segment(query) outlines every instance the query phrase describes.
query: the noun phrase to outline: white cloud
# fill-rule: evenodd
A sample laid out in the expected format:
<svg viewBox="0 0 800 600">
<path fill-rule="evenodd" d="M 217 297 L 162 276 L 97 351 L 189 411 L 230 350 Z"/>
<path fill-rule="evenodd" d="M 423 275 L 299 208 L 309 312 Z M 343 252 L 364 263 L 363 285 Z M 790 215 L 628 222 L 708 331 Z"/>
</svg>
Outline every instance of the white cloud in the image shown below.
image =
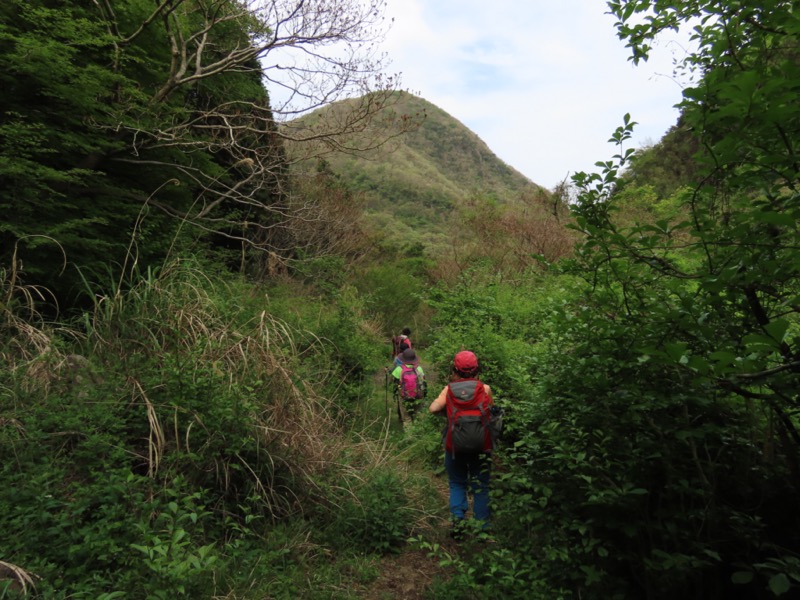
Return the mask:
<svg viewBox="0 0 800 600">
<path fill-rule="evenodd" d="M 639 124 L 633 146 L 659 139 L 677 119 L 677 110 L 671 107 L 681 100 L 680 86 L 662 74 L 671 73 L 671 56 L 667 45 L 657 48 L 649 63 L 635 68 L 627 61 L 628 51 L 616 36 L 612 16 L 604 14 L 606 4 L 598 0 L 569 0 L 526 2 L 515 0 L 389 0 L 389 15 L 395 19 L 384 46 L 393 61 L 392 70 L 402 72 L 403 86 L 446 111 L 480 136 L 499 157 L 540 185 L 550 188 L 572 172 L 593 170 L 595 161 L 608 159 L 616 150 L 606 141 L 628 111 Z"/>
</svg>

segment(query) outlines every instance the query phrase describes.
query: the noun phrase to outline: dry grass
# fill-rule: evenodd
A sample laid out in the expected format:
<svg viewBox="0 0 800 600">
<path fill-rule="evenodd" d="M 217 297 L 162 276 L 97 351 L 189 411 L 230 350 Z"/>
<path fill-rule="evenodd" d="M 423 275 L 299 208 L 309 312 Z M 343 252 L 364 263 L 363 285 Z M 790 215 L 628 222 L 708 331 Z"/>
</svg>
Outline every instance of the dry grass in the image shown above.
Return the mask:
<svg viewBox="0 0 800 600">
<path fill-rule="evenodd" d="M 306 331 L 299 331 L 262 309 L 246 321 L 240 308 L 225 305 L 238 297 L 234 291 L 214 289 L 221 284 L 178 262 L 163 269 L 158 275 L 142 279 L 130 290 L 99 299 L 89 319 L 89 332 L 84 344 L 86 357 L 57 350 L 44 326 L 33 325 L 3 309 L 4 323 L 15 322 L 16 343 L 27 351 L 15 354 L 15 364 L 30 373 L 29 385 L 45 395 L 56 385 L 73 383 L 77 375 L 91 374 L 90 367 L 105 362 L 112 369 L 126 364 L 124 387 L 111 392 L 139 407 L 148 427 L 139 447 L 133 451 L 154 483 L 165 478 L 170 451 L 203 455 L 199 439 L 226 438 L 231 432 L 209 431 L 202 415 L 194 414 L 187 420 L 184 408 L 164 405 L 160 374 L 137 369 L 135 361 L 126 362 L 135 351 L 156 359 L 142 362 L 144 369 L 158 368 L 164 357 L 181 355 L 185 369 L 180 376 L 197 381 L 213 372 L 218 382 L 239 391 L 244 382 L 262 381 L 264 397 L 249 403 L 250 435 L 258 441 L 259 455 L 232 452 L 228 457 L 206 455 L 204 468 L 216 470 L 217 481 L 224 490 L 240 484 L 242 470 L 261 501 L 265 517 L 275 522 L 308 510 L 336 511 L 336 502 L 359 503 L 359 492 L 374 473 L 396 472 L 402 480 L 411 482 L 409 497 L 413 508 L 415 533 L 430 528 L 438 505 L 426 507 L 424 485 L 409 469 L 409 459 L 390 442 L 388 419 L 381 436 L 365 435 L 354 439 L 338 420 L 332 399 L 320 395 L 318 386 L 337 374 L 315 373 L 313 382 L 299 375 L 296 365 L 328 351 L 327 342 Z M 331 551 L 301 532 L 285 542 L 292 555 L 307 564 Z M 12 564 L 0 562 L 0 577 L 13 580 L 23 593 L 33 588 L 35 576 Z M 0 425 L 26 435 L 21 423 L 9 415 L 0 419 Z M 379 332 L 378 323 L 364 322 L 365 331 Z M 87 385 L 95 385 L 99 380 L 89 378 Z M 205 436 L 196 435 L 203 428 Z"/>
<path fill-rule="evenodd" d="M 325 500 L 317 482 L 321 479 L 358 482 L 359 475 L 342 457 L 350 444 L 332 412 L 331 401 L 315 392 L 318 382 L 304 381 L 293 368 L 303 359 L 296 340 L 302 335 L 304 353 L 322 352 L 325 342 L 306 331 L 297 331 L 264 310 L 245 323 L 235 309 L 229 316 L 218 306 L 219 298 L 233 299 L 236 294 L 229 289 L 215 294 L 214 283 L 202 273 L 177 262 L 163 269 L 160 275 L 141 280 L 131 291 L 99 299 L 92 318 L 93 334 L 89 341 L 97 354 L 123 357 L 132 348 L 158 356 L 169 353 L 185 355 L 187 365 L 186 378 L 205 377 L 210 370 L 234 390 L 245 381 L 269 381 L 268 388 L 251 416 L 253 434 L 266 451 L 260 455 L 273 463 L 270 468 L 257 467 L 239 453 L 225 459 L 215 458 L 218 479 L 226 489 L 232 479 L 231 464 L 235 460 L 246 471 L 273 518 L 302 510 L 306 500 L 298 497 L 301 492 Z M 156 478 L 165 452 L 171 449 L 193 451 L 192 430 L 208 427 L 198 414 L 180 431 L 176 411 L 171 425 L 165 424 L 164 409 L 154 403 L 156 389 L 146 389 L 142 378 L 128 377 L 132 401 L 143 404 L 149 428 L 145 455 L 140 456 L 150 476 Z M 289 489 L 274 479 L 276 473 L 297 484 L 297 489 Z M 323 379 L 334 375 L 321 373 Z"/>
<path fill-rule="evenodd" d="M 507 281 L 512 282 L 532 270 L 540 267 L 540 260 L 552 263 L 571 256 L 577 239 L 576 233 L 566 227 L 571 221 L 565 205 L 559 203 L 544 192 L 540 192 L 503 205 L 492 204 L 479 197 L 469 198 L 459 203 L 450 223 L 452 229 L 448 246 L 443 248 L 436 257 L 438 263 L 432 270 L 432 278 L 455 284 L 459 277 L 477 264 L 491 263 L 493 271 L 502 275 Z"/>
<path fill-rule="evenodd" d="M 26 596 L 29 592 L 35 589 L 35 580 L 37 576 L 14 564 L 0 560 L 0 584 L 6 581 L 10 581 L 9 589 L 19 592 Z"/>
<path fill-rule="evenodd" d="M 265 310 L 243 322 L 239 309 L 223 310 L 218 303 L 237 298 L 232 290 L 214 290 L 220 284 L 177 260 L 154 275 L 141 279 L 129 290 L 98 298 L 88 321 L 87 357 L 56 350 L 52 334 L 42 325 L 32 324 L 8 310 L 8 302 L 3 308 L 4 325 L 15 332 L 1 357 L 15 368 L 25 368 L 27 386 L 46 396 L 55 384 L 73 384 L 78 376 L 91 375 L 89 362 L 114 364 L 128 359 L 134 352 L 156 358 L 143 364 L 157 365 L 165 355 L 179 355 L 185 357 L 185 378 L 206 378 L 210 371 L 234 391 L 246 381 L 270 382 L 251 415 L 252 434 L 262 449 L 259 460 L 272 461 L 270 466 L 250 464 L 247 456 L 213 457 L 218 480 L 225 489 L 234 478 L 231 472 L 234 461 L 245 471 L 274 519 L 303 510 L 311 502 L 329 502 L 319 481 L 333 482 L 350 494 L 361 482 L 362 472 L 387 466 L 392 452 L 386 441 L 352 443 L 335 417 L 332 402 L 315 391 L 334 373 L 315 372 L 316 382 L 301 378 L 294 367 L 316 352 L 324 352 L 326 343 L 307 331 L 297 331 Z M 178 419 L 180 408 L 158 405 L 160 377 L 134 370 L 126 371 L 127 394 L 133 403 L 142 405 L 149 432 L 138 455 L 150 478 L 157 479 L 167 452 L 199 452 L 193 433 L 205 428 L 207 434 L 225 436 L 228 432 L 209 432 L 200 414 Z M 20 291 L 20 297 L 29 299 L 26 316 L 35 315 L 35 298 Z M 88 387 L 97 384 L 100 378 L 83 377 Z M 9 297 L 9 278 L 5 277 L 4 297 Z M 302 351 L 296 340 L 303 339 Z"/>
<path fill-rule="evenodd" d="M 48 389 L 65 357 L 53 342 L 56 333 L 75 337 L 75 333 L 62 328 L 56 329 L 47 324 L 36 307 L 45 302 L 54 303 L 53 297 L 44 288 L 24 284 L 20 261 L 15 248 L 10 267 L 0 267 L 0 334 L 4 343 L 0 347 L 0 359 L 12 372 L 19 371 L 26 375 L 20 380 L 24 389 Z"/>
</svg>

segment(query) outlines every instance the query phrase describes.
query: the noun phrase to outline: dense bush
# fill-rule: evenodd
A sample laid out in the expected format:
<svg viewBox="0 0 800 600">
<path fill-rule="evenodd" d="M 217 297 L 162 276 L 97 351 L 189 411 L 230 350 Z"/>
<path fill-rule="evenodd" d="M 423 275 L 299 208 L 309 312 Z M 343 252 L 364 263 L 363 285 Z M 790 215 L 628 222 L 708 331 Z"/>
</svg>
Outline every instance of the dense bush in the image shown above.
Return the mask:
<svg viewBox="0 0 800 600">
<path fill-rule="evenodd" d="M 388 339 L 409 325 L 415 333 L 414 338 L 418 343 L 427 332 L 427 308 L 425 302 L 426 292 L 428 285 L 425 260 L 421 257 L 405 257 L 367 268 L 358 278 L 355 284 L 362 296 L 368 299 L 369 310 L 375 315 L 383 325 L 384 333 Z M 413 253 L 414 249 L 406 248 L 407 253 Z"/>
<path fill-rule="evenodd" d="M 307 558 L 287 559 L 286 550 L 297 542 L 285 538 L 283 547 L 271 544 L 279 523 L 303 523 L 303 515 L 316 515 L 326 522 L 339 522 L 360 551 L 386 552 L 403 538 L 405 495 L 390 473 L 359 474 L 350 469 L 342 454 L 348 444 L 339 414 L 347 395 L 321 397 L 347 359 L 360 366 L 369 363 L 370 342 L 347 342 L 364 335 L 355 316 L 344 321 L 332 310 L 330 340 L 295 328 L 265 312 L 253 287 L 206 277 L 186 263 L 177 263 L 141 279 L 129 292 L 98 298 L 95 312 L 83 321 L 82 330 L 34 328 L 7 311 L 2 354 L 10 368 L 3 371 L 0 398 L 0 454 L 10 458 L 0 465 L 0 528 L 4 529 L 0 558 L 31 573 L 40 597 L 202 598 L 253 584 L 248 577 L 267 571 L 283 573 L 272 587 L 298 590 L 306 584 L 296 563 Z M 343 512 L 331 504 L 317 482 L 334 479 L 343 498 L 360 498 Z M 359 462 L 369 469 L 371 452 L 367 441 Z M 314 363 L 313 378 L 299 359 Z M 363 372 L 349 375 L 354 384 L 363 378 Z M 352 315 L 345 301 L 339 311 Z"/>
<path fill-rule="evenodd" d="M 800 115 L 791 98 L 800 76 L 794 50 L 799 33 L 788 2 L 755 3 L 663 2 L 608 2 L 635 62 L 646 58 L 654 38 L 663 30 L 692 23 L 696 45 L 680 66 L 696 70 L 698 80 L 684 91 L 682 122 L 695 137 L 675 155 L 693 164 L 676 166 L 668 181 L 648 181 L 645 177 L 662 171 L 640 161 L 633 186 L 620 186 L 619 175 L 634 151 L 624 149 L 634 125 L 629 116 L 611 138 L 620 148 L 612 160 L 598 164 L 601 172 L 574 176 L 576 230 L 582 235 L 574 260 L 562 269 L 586 281 L 554 302 L 541 302 L 553 309 L 542 322 L 523 318 L 515 328 L 505 326 L 508 306 L 487 280 L 473 280 L 436 298 L 439 308 L 436 349 L 442 365 L 462 346 L 486 352 L 486 379 L 514 398 L 510 440 L 500 453 L 494 493 L 497 545 L 471 559 L 462 585 L 478 598 L 503 590 L 506 597 L 669 598 L 768 598 L 795 593 L 800 583 L 798 564 L 798 515 L 790 499 L 799 495 L 797 401 L 798 343 L 797 158 L 793 144 Z M 523 375 L 511 371 L 510 362 L 522 366 Z"/>
<path fill-rule="evenodd" d="M 330 501 L 336 505 L 332 515 L 326 515 L 326 521 L 319 524 L 330 545 L 341 550 L 356 551 L 360 553 L 384 553 L 398 550 L 405 542 L 411 529 L 412 521 L 405 484 L 396 473 L 386 470 L 381 472 L 365 474 L 364 484 L 352 491 L 332 489 L 328 496 Z"/>
<path fill-rule="evenodd" d="M 476 554 L 463 566 L 467 573 L 449 585 L 463 585 L 476 597 L 542 597 L 660 598 L 761 597 L 758 585 L 782 586 L 780 569 L 793 570 L 784 546 L 792 541 L 779 532 L 795 530 L 796 515 L 782 507 L 781 500 L 798 494 L 786 462 L 776 455 L 778 448 L 769 441 L 770 421 L 759 408 L 739 400 L 681 366 L 682 346 L 663 346 L 661 340 L 683 317 L 680 303 L 673 311 L 626 314 L 616 303 L 615 287 L 593 289 L 563 275 L 540 278 L 529 286 L 512 288 L 475 274 L 455 289 L 436 291 L 432 301 L 437 307 L 435 342 L 429 350 L 445 374 L 453 353 L 464 347 L 476 351 L 483 365 L 482 378 L 493 386 L 499 403 L 506 407 L 507 433 L 498 453 L 493 486 L 495 533 L 499 544 Z M 677 289 L 650 287 L 646 305 L 669 307 Z"/>
</svg>

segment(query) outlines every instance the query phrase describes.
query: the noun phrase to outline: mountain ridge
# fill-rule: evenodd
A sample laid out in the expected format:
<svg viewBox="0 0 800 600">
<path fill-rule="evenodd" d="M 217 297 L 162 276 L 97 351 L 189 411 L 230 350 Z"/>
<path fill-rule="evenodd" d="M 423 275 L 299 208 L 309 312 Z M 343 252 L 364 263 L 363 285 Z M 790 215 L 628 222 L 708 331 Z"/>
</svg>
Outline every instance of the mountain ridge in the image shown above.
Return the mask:
<svg viewBox="0 0 800 600">
<path fill-rule="evenodd" d="M 357 154 L 333 151 L 324 157 L 328 166 L 351 190 L 364 194 L 367 213 L 380 228 L 391 227 L 404 236 L 412 235 L 424 237 L 427 245 L 442 235 L 441 226 L 449 212 L 461 202 L 468 199 L 482 198 L 500 204 L 512 203 L 525 196 L 547 194 L 546 190 L 500 159 L 479 136 L 450 114 L 425 99 L 407 92 L 396 92 L 390 110 L 399 115 L 424 116 L 419 126 L 386 142 L 377 148 Z M 327 111 L 342 110 L 348 101 L 343 101 L 296 120 L 295 126 L 302 125 L 304 119 L 311 121 L 325 117 Z"/>
</svg>

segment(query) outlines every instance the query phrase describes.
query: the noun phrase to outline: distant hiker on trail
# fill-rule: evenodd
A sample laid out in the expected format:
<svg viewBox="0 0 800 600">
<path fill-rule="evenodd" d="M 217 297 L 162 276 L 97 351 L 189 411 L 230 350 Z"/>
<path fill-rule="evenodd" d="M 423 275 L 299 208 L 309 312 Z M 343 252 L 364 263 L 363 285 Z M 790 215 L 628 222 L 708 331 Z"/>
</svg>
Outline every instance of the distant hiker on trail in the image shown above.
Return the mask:
<svg viewBox="0 0 800 600">
<path fill-rule="evenodd" d="M 410 339 L 411 329 L 407 327 L 402 329 L 402 333 L 392 338 L 392 357 L 396 362 L 396 364 L 400 364 L 397 360 L 399 356 L 405 349 L 414 347 L 413 346 Z"/>
<path fill-rule="evenodd" d="M 455 355 L 452 367 L 451 381 L 429 406 L 429 411 L 434 414 L 446 411 L 447 425 L 443 435 L 445 450 L 445 469 L 448 475 L 450 492 L 449 505 L 452 522 L 451 536 L 459 540 L 465 532 L 465 521 L 468 508 L 468 491 L 473 491 L 473 517 L 486 528 L 490 520 L 489 489 L 491 466 L 491 453 L 501 425 L 498 409 L 494 408 L 491 388 L 478 379 L 479 367 L 476 355 L 470 351 L 461 351 Z"/>
<path fill-rule="evenodd" d="M 415 351 L 411 348 L 407 348 L 399 355 L 400 364 L 396 366 L 392 372 L 392 376 L 396 381 L 395 393 L 398 403 L 398 416 L 402 424 L 405 413 L 413 420 L 419 406 L 420 401 L 425 397 L 427 391 L 424 371 L 420 365 Z"/>
</svg>

